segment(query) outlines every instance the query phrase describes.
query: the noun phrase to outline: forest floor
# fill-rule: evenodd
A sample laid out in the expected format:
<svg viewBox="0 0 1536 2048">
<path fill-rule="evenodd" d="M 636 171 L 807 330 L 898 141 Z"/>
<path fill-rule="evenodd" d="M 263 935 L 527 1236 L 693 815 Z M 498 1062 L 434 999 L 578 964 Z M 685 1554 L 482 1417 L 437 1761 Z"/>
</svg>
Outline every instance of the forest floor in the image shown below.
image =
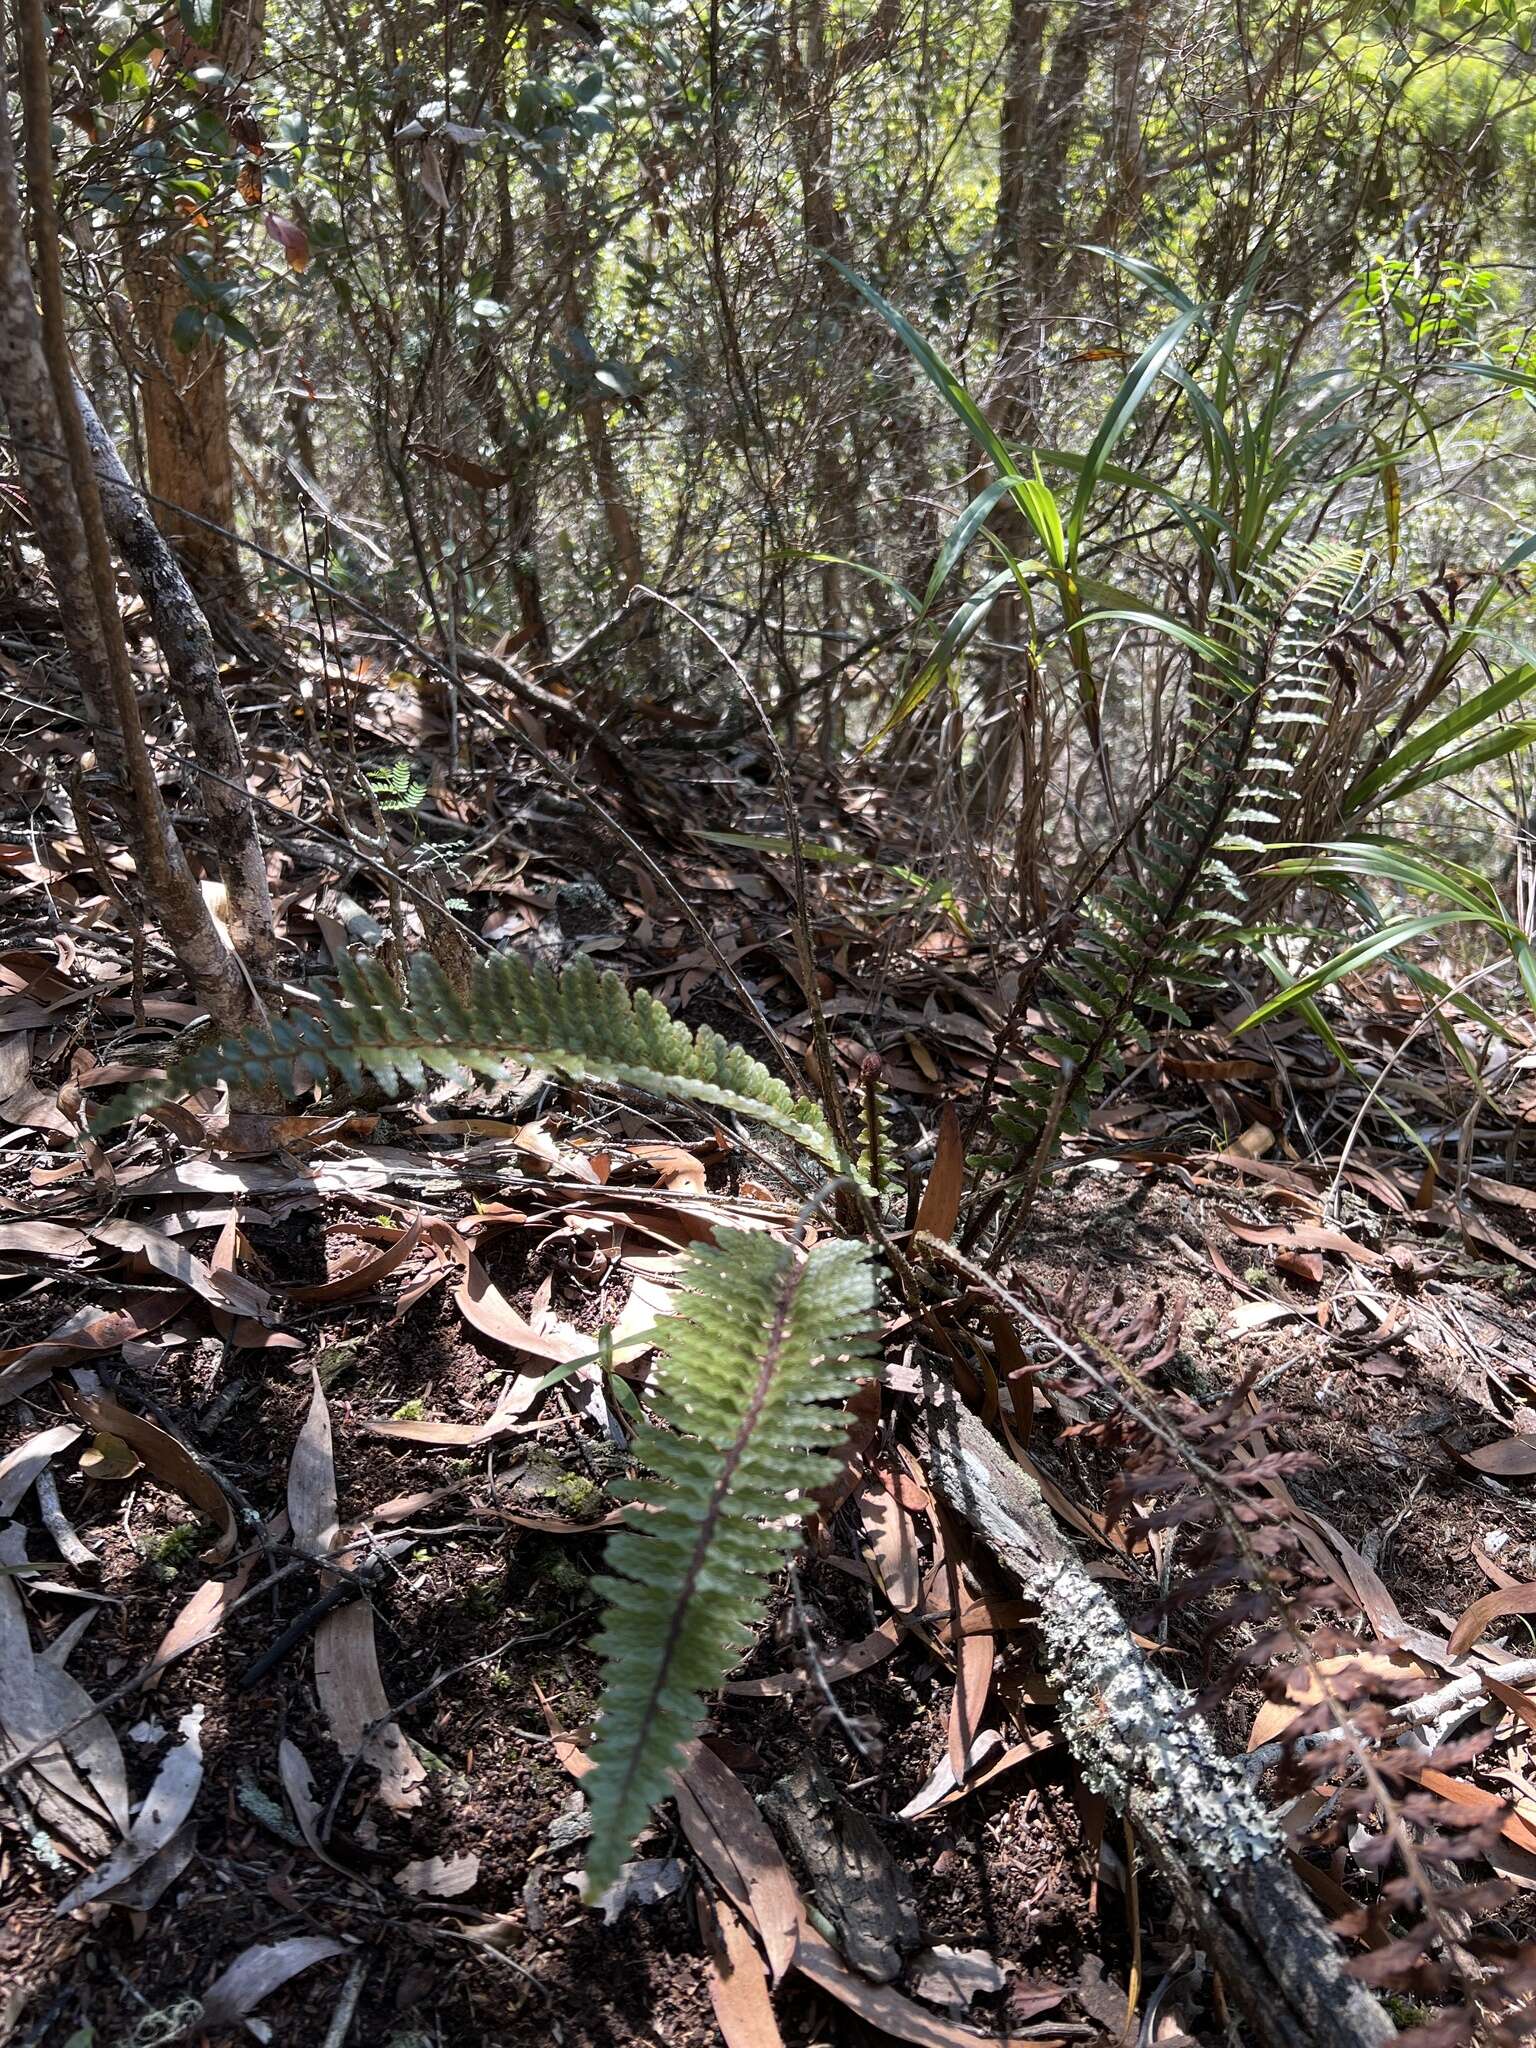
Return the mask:
<svg viewBox="0 0 1536 2048">
<path fill-rule="evenodd" d="M 230 1117 L 212 1099 L 150 1115 L 103 1147 L 82 1126 L 112 1085 L 158 1066 L 193 1011 L 153 938 L 140 974 L 116 869 L 79 836 L 40 757 L 57 669 L 5 660 L 17 695 L 0 775 L 0 2041 L 81 2048 L 186 2040 L 589 2048 L 768 2041 L 749 1937 L 715 1879 L 748 1807 L 811 1759 L 876 1836 L 859 1880 L 814 1875 L 790 1842 L 789 1875 L 832 1955 L 787 1973 L 775 2001 L 783 2041 L 1220 2041 L 1220 1987 L 1057 1738 L 1026 1612 L 969 1558 L 970 1635 L 949 1624 L 960 1537 L 927 1492 L 910 1332 L 893 1323 L 878 1418 L 846 1494 L 775 1601 L 771 1625 L 710 1711 L 689 1826 L 663 1808 L 619 1901 L 582 1904 L 582 1742 L 596 1699 L 593 1583 L 625 1458 L 609 1380 L 589 1366 L 544 1392 L 538 1380 L 615 1324 L 618 1371 L 639 1380 L 684 1247 L 725 1221 L 784 1227 L 798 1200 L 765 1157 L 708 1116 L 654 1110 L 515 1076 L 462 1096 Z M 1165 1037 L 1103 1106 L 1038 1205 L 1013 1270 L 1040 1297 L 1114 1297 L 1180 1328 L 1169 1383 L 1207 1401 L 1252 1381 L 1271 1449 L 1311 1455 L 1284 1483 L 1371 1643 L 1409 1670 L 1465 1668 L 1448 1638 L 1480 1595 L 1536 1580 L 1536 1056 L 1515 1042 L 1508 1126 L 1457 1133 L 1470 1102 L 1405 989 L 1380 976 L 1335 1019 L 1353 1073 L 1296 1030 L 1234 1043 L 1222 1021 Z M 559 963 L 586 949 L 697 1022 L 759 1047 L 736 993 L 648 865 L 605 841 L 588 806 L 491 756 L 448 778 L 441 711 L 409 680 L 351 647 L 343 660 L 233 678 L 240 723 L 274 843 L 290 980 L 300 984 L 389 921 L 367 810 L 330 797 L 339 760 L 374 767 L 393 861 L 418 886 L 436 879 L 473 932 Z M 941 1106 L 975 1102 L 1019 968 L 900 877 L 911 847 L 875 776 L 844 784 L 810 776 L 804 822 L 811 839 L 865 856 L 809 870 L 821 993 L 849 1067 L 879 1051 L 914 1191 L 929 1169 Z M 750 744 L 671 746 L 641 743 L 661 800 L 594 786 L 685 896 L 798 1058 L 810 1039 L 788 926 L 794 881 L 762 762 Z M 1042 1400 L 1026 1450 L 1151 1649 L 1183 1683 L 1203 1683 L 1200 1632 L 1156 1616 L 1157 1569 L 1105 1516 L 1105 1468 Z M 1493 1858 L 1517 1888 L 1512 1927 L 1536 1878 L 1536 1769 L 1518 1713 L 1461 1779 L 1511 1801 Z M 1234 1754 L 1289 1718 L 1245 1681 L 1211 1709 Z M 1383 1073 L 1441 1169 L 1365 1111 L 1365 1079 Z M 1325 1903 L 1368 1895 L 1345 1845 L 1307 1865 Z M 324 1569 L 294 1543 L 289 1518 L 345 1531 Z M 1496 1619 L 1480 1653 L 1525 1657 L 1532 1628 Z M 971 1735 L 956 1748 L 956 1653 L 970 1676 Z"/>
</svg>

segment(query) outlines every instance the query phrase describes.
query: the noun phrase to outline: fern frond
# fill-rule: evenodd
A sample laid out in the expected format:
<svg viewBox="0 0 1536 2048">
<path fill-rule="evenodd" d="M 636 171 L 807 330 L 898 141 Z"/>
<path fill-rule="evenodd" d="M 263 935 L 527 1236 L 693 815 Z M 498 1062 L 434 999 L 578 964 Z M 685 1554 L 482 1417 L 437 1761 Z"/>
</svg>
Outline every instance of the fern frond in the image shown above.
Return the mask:
<svg viewBox="0 0 1536 2048">
<path fill-rule="evenodd" d="M 1126 873 L 1116 876 L 1086 905 L 1070 945 L 1043 970 L 1034 1003 L 1045 1018 L 993 1120 L 996 1143 L 984 1162 L 1025 1176 L 1026 1202 L 1062 1136 L 1080 1127 L 1093 1100 L 1124 1071 L 1119 1042 L 1128 1036 L 1148 1044 L 1137 1010 L 1187 1022 L 1178 998 L 1212 986 L 1209 963 L 1242 921 L 1245 876 L 1284 835 L 1296 772 L 1330 702 L 1329 645 L 1358 609 L 1366 570 L 1356 551 L 1309 545 L 1253 568 L 1246 586 L 1220 615 L 1228 666 L 1197 677 L 1182 759 L 1167 788 L 1150 810 Z"/>
<path fill-rule="evenodd" d="M 858 1110 L 855 1138 L 855 1160 L 858 1177 L 883 1198 L 892 1184 L 895 1147 L 888 1094 L 876 1076 L 864 1078 Z"/>
<path fill-rule="evenodd" d="M 715 1688 L 744 1651 L 763 1606 L 765 1576 L 777 1570 L 799 1541 L 798 1521 L 846 1431 L 839 1405 L 873 1361 L 874 1276 L 866 1250 L 853 1242 L 830 1242 L 806 1253 L 761 1233 L 719 1229 L 717 1247 L 691 1250 L 684 1267 L 685 1310 L 664 1320 L 663 1355 L 654 1380 L 656 1412 L 670 1428 L 646 1430 L 635 1454 L 654 1476 L 635 1489 L 643 1514 L 609 1542 L 608 1612 L 597 1646 L 608 1668 L 586 1787 L 594 1833 L 585 1878 L 589 1898 L 609 1886 L 700 1718 L 699 1695 Z"/>
<path fill-rule="evenodd" d="M 173 1066 L 164 1080 L 128 1090 L 105 1111 L 94 1128 L 107 1131 L 158 1101 L 218 1082 L 288 1091 L 336 1072 L 352 1090 L 371 1080 L 393 1098 L 402 1083 L 420 1085 L 429 1074 L 463 1085 L 475 1074 L 497 1077 L 511 1060 L 540 1067 L 573 1081 L 628 1088 L 669 1099 L 700 1102 L 764 1123 L 840 1174 L 849 1171 L 821 1109 L 795 1096 L 754 1057 L 706 1027 L 692 1032 L 644 990 L 629 991 L 619 977 L 581 958 L 559 974 L 509 955 L 477 963 L 467 992 L 455 992 L 431 958 L 420 954 L 411 965 L 408 995 L 402 995 L 386 968 L 377 962 L 344 960 L 338 970 L 343 1001 L 323 994 L 316 1008 L 273 1018 L 264 1027 L 202 1047 Z"/>
</svg>

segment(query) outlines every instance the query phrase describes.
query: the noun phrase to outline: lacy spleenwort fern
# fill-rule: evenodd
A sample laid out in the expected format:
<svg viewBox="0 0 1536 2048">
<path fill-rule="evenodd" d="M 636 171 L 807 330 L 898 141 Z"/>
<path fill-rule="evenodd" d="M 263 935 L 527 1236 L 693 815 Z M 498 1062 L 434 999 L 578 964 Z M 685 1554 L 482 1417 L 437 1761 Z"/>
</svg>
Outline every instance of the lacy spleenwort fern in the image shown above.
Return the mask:
<svg viewBox="0 0 1536 2048">
<path fill-rule="evenodd" d="M 684 1267 L 687 1307 L 666 1320 L 653 1406 L 666 1428 L 647 1428 L 636 1441 L 636 1456 L 653 1476 L 634 1489 L 641 1513 L 609 1546 L 608 1612 L 598 1646 L 608 1668 L 586 1787 L 594 1832 L 585 1880 L 591 1898 L 611 1884 L 700 1718 L 699 1695 L 715 1688 L 744 1651 L 764 1602 L 764 1576 L 775 1571 L 800 1540 L 797 1524 L 847 1430 L 840 1408 L 859 1377 L 874 1368 L 872 1267 L 863 1246 L 835 1241 L 806 1252 L 761 1233 L 720 1229 L 717 1247 L 692 1250 Z"/>
<path fill-rule="evenodd" d="M 344 960 L 338 969 L 342 1000 L 322 994 L 316 1008 L 274 1018 L 263 1028 L 204 1046 L 172 1067 L 164 1080 L 125 1091 L 97 1121 L 97 1130 L 111 1129 L 158 1101 L 223 1081 L 256 1089 L 317 1083 L 332 1069 L 354 1090 L 371 1079 L 393 1097 L 402 1083 L 420 1085 L 428 1074 L 466 1084 L 473 1073 L 496 1077 L 511 1060 L 538 1066 L 569 1080 L 630 1088 L 661 1097 L 701 1102 L 764 1123 L 838 1173 L 849 1171 L 821 1109 L 796 1096 L 760 1062 L 707 1027 L 692 1032 L 645 991 L 630 992 L 619 977 L 580 959 L 559 974 L 509 955 L 478 963 L 467 992 L 456 992 L 429 956 L 419 955 L 411 965 L 408 994 L 403 996 L 387 969 L 377 962 Z"/>
</svg>

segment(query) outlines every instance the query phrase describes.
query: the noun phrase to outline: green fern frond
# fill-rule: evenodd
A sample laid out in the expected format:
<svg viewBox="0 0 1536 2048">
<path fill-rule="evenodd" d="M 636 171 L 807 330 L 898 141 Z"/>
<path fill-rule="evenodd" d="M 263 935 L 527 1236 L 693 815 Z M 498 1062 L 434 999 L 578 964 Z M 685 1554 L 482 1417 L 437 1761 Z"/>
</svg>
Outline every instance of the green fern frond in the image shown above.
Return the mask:
<svg viewBox="0 0 1536 2048">
<path fill-rule="evenodd" d="M 366 778 L 381 811 L 388 812 L 413 811 L 419 808 L 427 790 L 427 782 L 415 773 L 409 760 L 401 756 L 386 763 L 373 763 L 365 769 Z"/>
<path fill-rule="evenodd" d="M 1063 1135 L 1081 1128 L 1092 1102 L 1125 1071 L 1119 1043 L 1128 1036 L 1147 1043 L 1135 1015 L 1140 1009 L 1187 1023 L 1178 998 L 1212 986 L 1209 963 L 1243 921 L 1246 877 L 1285 834 L 1297 769 L 1330 703 L 1329 645 L 1357 611 L 1368 572 L 1357 551 L 1326 546 L 1299 547 L 1253 570 L 1239 598 L 1220 609 L 1219 641 L 1230 655 L 1227 667 L 1197 677 L 1182 761 L 1131 850 L 1128 872 L 1113 877 L 1086 905 L 1070 945 L 1043 969 L 1034 1003 L 1044 1017 L 993 1120 L 995 1143 L 983 1162 L 1024 1177 L 1031 1191 Z"/>
<path fill-rule="evenodd" d="M 877 1079 L 865 1081 L 860 1097 L 855 1138 L 855 1157 L 858 1176 L 882 1198 L 892 1184 L 895 1144 L 890 1113 L 890 1097 Z"/>
<path fill-rule="evenodd" d="M 468 991 L 456 993 L 431 958 L 421 954 L 413 962 L 406 996 L 379 962 L 344 960 L 338 970 L 343 1001 L 323 994 L 316 1008 L 273 1018 L 263 1028 L 207 1045 L 174 1065 L 163 1081 L 128 1090 L 104 1112 L 95 1129 L 107 1131 L 162 1100 L 223 1081 L 252 1090 L 319 1082 L 332 1070 L 354 1091 L 371 1080 L 393 1098 L 402 1083 L 420 1086 L 429 1074 L 463 1085 L 475 1074 L 497 1077 L 510 1061 L 539 1066 L 568 1080 L 628 1088 L 669 1099 L 700 1102 L 766 1124 L 838 1173 L 849 1171 L 821 1109 L 792 1092 L 747 1052 L 706 1027 L 693 1033 L 644 990 L 629 991 L 619 977 L 581 958 L 559 974 L 509 955 L 477 963 Z"/>
<path fill-rule="evenodd" d="M 764 1602 L 764 1581 L 796 1547 L 810 1489 L 822 1482 L 847 1428 L 839 1407 L 873 1361 L 874 1272 L 863 1246 L 832 1242 L 805 1253 L 761 1233 L 720 1229 L 717 1247 L 693 1249 L 684 1265 L 686 1307 L 664 1321 L 663 1355 L 653 1381 L 655 1411 L 670 1428 L 645 1430 L 635 1454 L 654 1476 L 634 1489 L 643 1513 L 609 1544 L 608 1612 L 597 1646 L 606 1663 L 606 1687 L 586 1781 L 594 1837 L 585 1874 L 589 1898 L 609 1887 L 700 1719 L 699 1696 L 716 1688 L 749 1643 Z"/>
</svg>

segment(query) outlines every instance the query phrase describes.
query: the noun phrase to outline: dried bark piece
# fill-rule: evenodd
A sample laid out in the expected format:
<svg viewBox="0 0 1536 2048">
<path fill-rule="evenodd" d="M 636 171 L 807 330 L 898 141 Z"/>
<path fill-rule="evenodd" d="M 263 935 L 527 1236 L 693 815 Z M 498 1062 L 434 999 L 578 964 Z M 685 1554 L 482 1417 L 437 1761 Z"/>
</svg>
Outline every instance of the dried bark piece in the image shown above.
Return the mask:
<svg viewBox="0 0 1536 2048">
<path fill-rule="evenodd" d="M 901 1971 L 904 1955 L 922 1946 L 923 1934 L 912 1886 L 871 1823 L 843 1799 L 818 1763 L 809 1757 L 764 1794 L 763 1808 L 782 1836 L 792 1844 L 811 1881 L 817 1904 L 836 1928 L 844 1955 L 855 1971 L 876 1982 L 891 1982 Z"/>
<path fill-rule="evenodd" d="M 1127 1818 L 1174 1891 L 1259 2043 L 1268 2048 L 1372 2048 L 1397 2037 L 1391 2021 L 1362 1984 L 1351 1978 L 1325 1922 L 1289 1864 L 1275 1826 L 1233 1762 L 1222 1755 L 1185 1697 L 1148 1663 L 1106 1592 L 1087 1575 L 1035 1488 L 975 1417 L 952 1399 L 937 1417 L 931 1455 L 934 1480 L 953 1509 L 1009 1570 L 1037 1606 L 1045 1676 L 1058 1693 L 1062 1730 L 1087 1784 Z"/>
</svg>

